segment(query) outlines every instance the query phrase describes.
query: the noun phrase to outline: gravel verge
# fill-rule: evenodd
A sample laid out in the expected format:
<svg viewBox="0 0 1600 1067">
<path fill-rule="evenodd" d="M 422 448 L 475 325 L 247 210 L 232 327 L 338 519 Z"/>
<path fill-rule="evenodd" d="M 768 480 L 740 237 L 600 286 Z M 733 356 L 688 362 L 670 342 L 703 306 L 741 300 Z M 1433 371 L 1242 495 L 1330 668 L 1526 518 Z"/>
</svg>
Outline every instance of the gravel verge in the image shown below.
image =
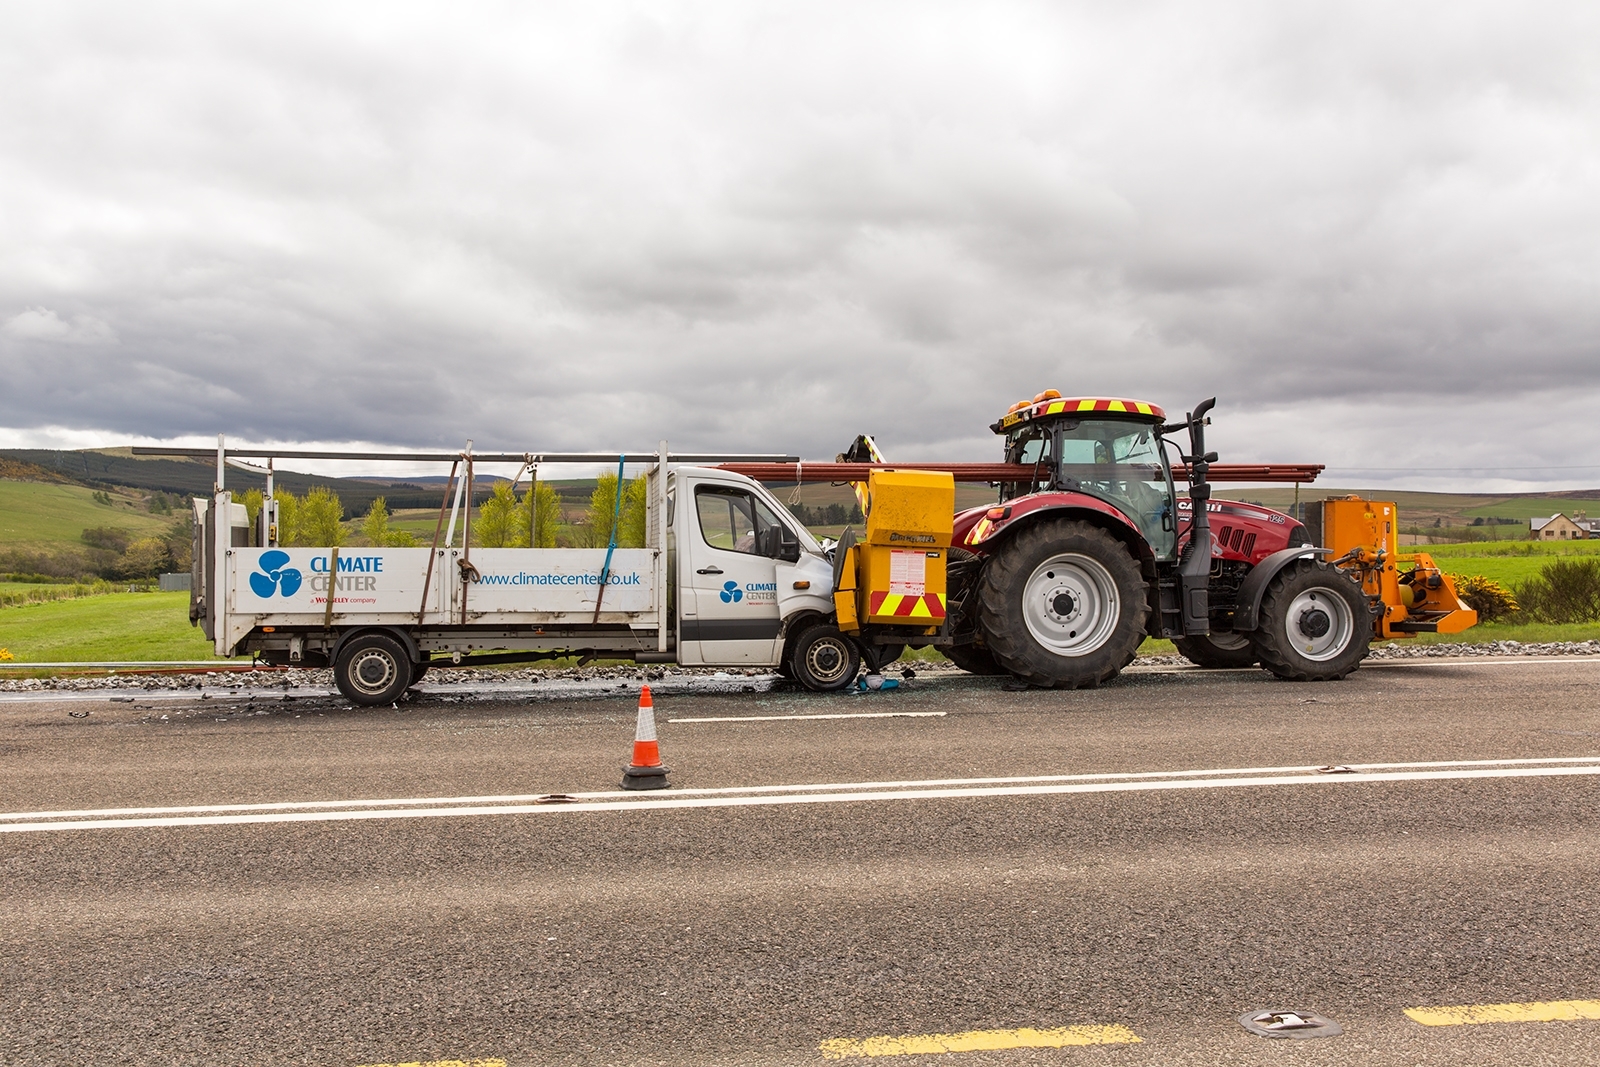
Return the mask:
<svg viewBox="0 0 1600 1067">
<path fill-rule="evenodd" d="M 222 688 L 264 690 L 330 689 L 333 685 L 332 672 L 324 668 L 167 674 L 140 674 L 127 671 L 89 677 L 0 678 L 0 692 L 124 690 L 174 691 Z M 610 666 L 554 669 L 528 668 L 487 669 L 439 668 L 430 673 L 428 682 L 466 685 L 515 684 L 524 685 L 545 682 L 646 682 L 664 679 L 726 679 L 769 676 L 771 671 L 703 668 Z M 1532 657 L 1600 655 L 1600 641 L 1527 643 L 1505 640 L 1482 643 L 1390 644 L 1372 648 L 1369 660 L 1527 656 Z M 920 675 L 949 675 L 963 673 L 947 660 L 909 664 Z M 1147 667 L 1184 666 L 1189 662 L 1182 657 L 1173 654 L 1140 656 L 1134 665 Z"/>
<path fill-rule="evenodd" d="M 300 689 L 326 690 L 334 686 L 333 672 L 328 669 L 295 669 L 157 674 L 141 674 L 125 671 L 87 677 L 60 677 L 17 679 L 0 679 L 0 692 L 126 690 L 164 691 L 234 689 L 293 691 Z M 422 684 L 489 685 L 523 685 L 554 682 L 651 682 L 666 679 L 703 679 L 709 681 L 772 676 L 771 670 L 753 669 L 614 666 L 554 669 L 524 668 L 491 669 L 435 668 Z M 918 674 L 961 674 L 960 669 L 947 662 L 908 664 Z"/>
</svg>

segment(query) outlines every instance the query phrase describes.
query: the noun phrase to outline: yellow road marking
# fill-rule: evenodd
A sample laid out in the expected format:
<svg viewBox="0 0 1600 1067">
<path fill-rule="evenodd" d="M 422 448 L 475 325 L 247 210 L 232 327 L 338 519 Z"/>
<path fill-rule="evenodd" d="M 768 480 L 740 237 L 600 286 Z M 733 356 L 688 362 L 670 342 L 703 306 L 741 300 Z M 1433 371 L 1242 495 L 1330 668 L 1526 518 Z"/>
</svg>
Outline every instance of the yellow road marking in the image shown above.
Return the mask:
<svg viewBox="0 0 1600 1067">
<path fill-rule="evenodd" d="M 1600 1020 L 1600 1000 L 1572 1000 L 1566 1001 L 1425 1007 L 1403 1009 L 1406 1015 L 1422 1025 L 1435 1026 L 1494 1023 Z"/>
<path fill-rule="evenodd" d="M 506 1061 L 498 1058 L 477 1058 L 468 1060 L 409 1061 L 398 1063 L 367 1064 L 360 1067 L 507 1067 Z"/>
<path fill-rule="evenodd" d="M 1132 1030 L 1120 1025 L 1081 1025 L 1044 1029 L 1028 1028 L 972 1031 L 960 1033 L 880 1036 L 857 1039 L 835 1039 L 824 1041 L 819 1047 L 825 1059 L 834 1059 L 1027 1048 L 1057 1048 L 1073 1046 L 1137 1043 L 1141 1040 Z"/>
</svg>

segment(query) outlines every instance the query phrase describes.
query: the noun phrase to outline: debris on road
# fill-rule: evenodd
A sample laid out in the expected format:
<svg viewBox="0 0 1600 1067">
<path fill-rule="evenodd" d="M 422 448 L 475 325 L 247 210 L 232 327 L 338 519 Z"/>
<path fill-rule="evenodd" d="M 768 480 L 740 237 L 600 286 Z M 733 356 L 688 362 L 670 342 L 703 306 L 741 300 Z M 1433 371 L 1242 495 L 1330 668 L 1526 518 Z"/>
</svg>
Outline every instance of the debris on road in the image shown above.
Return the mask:
<svg viewBox="0 0 1600 1067">
<path fill-rule="evenodd" d="M 1343 1032 L 1339 1024 L 1328 1018 L 1315 1013 L 1298 1010 L 1256 1010 L 1240 1016 L 1238 1021 L 1246 1030 L 1259 1036 L 1270 1038 L 1309 1039 L 1337 1036 Z"/>
</svg>

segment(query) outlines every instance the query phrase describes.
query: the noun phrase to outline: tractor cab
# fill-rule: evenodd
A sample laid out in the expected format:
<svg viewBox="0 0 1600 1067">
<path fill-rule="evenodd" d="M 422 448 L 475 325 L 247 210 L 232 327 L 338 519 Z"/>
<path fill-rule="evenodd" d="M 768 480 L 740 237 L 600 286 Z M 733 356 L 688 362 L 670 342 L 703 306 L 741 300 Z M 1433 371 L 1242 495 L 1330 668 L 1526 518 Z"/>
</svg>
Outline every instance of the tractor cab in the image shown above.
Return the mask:
<svg viewBox="0 0 1600 1067">
<path fill-rule="evenodd" d="M 1138 528 L 1157 560 L 1173 560 L 1177 549 L 1176 496 L 1161 435 L 1165 412 L 1155 405 L 1131 400 L 1100 398 L 1063 398 L 1054 390 L 1048 390 L 1031 400 L 1017 403 L 990 428 L 1005 438 L 1005 462 L 1034 468 L 1034 477 L 1028 482 L 1009 483 L 1001 487 L 1001 503 L 1038 492 L 1071 492 L 1089 495 L 1117 509 Z"/>
</svg>

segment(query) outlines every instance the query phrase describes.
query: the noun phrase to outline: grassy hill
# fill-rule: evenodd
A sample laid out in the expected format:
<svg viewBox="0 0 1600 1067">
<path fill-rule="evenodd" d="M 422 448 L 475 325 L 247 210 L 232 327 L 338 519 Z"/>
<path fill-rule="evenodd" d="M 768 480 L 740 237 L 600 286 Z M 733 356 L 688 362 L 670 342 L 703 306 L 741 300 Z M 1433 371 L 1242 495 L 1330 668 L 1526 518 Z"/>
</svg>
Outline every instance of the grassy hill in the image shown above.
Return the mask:
<svg viewBox="0 0 1600 1067">
<path fill-rule="evenodd" d="M 151 515 L 142 497 L 122 492 L 104 492 L 101 499 L 110 499 L 110 505 L 95 499 L 96 490 L 80 485 L 0 480 L 0 547 L 41 548 L 66 543 L 81 545 L 81 534 L 86 528 L 113 527 L 128 530 L 134 538 L 160 535 L 171 525 L 171 515 Z"/>
<path fill-rule="evenodd" d="M 63 450 L 0 450 L 0 460 L 28 464 L 54 476 L 68 478 L 80 484 L 105 489 L 116 487 L 140 491 L 140 495 L 158 492 L 183 497 L 209 495 L 215 479 L 215 461 L 183 458 L 134 457 L 127 449 L 64 451 Z M 364 514 L 376 497 L 386 496 L 391 507 L 438 507 L 443 487 L 403 482 L 388 484 L 376 480 L 330 477 L 279 469 L 275 476 L 275 483 L 301 496 L 314 485 L 326 486 L 339 494 L 348 514 Z M 235 491 L 264 488 L 265 477 L 231 467 L 227 473 L 227 486 Z M 486 487 L 481 494 L 475 491 L 475 499 L 488 495 Z"/>
<path fill-rule="evenodd" d="M 1307 502 L 1355 494 L 1367 499 L 1393 501 L 1399 510 L 1402 528 L 1420 527 L 1424 532 L 1435 527 L 1454 529 L 1471 528 L 1497 540 L 1527 535 L 1529 517 L 1547 517 L 1558 512 L 1571 516 L 1579 510 L 1600 516 L 1600 490 L 1531 494 L 1469 494 L 1398 491 L 1390 489 L 1348 489 L 1316 485 L 1301 486 L 1299 500 Z M 1219 484 L 1213 495 L 1224 498 L 1254 501 L 1278 510 L 1289 511 L 1296 496 L 1293 486 L 1254 487 Z M 1502 525 L 1498 531 L 1492 526 L 1473 526 L 1473 521 L 1490 519 L 1515 520 L 1515 525 Z"/>
</svg>

